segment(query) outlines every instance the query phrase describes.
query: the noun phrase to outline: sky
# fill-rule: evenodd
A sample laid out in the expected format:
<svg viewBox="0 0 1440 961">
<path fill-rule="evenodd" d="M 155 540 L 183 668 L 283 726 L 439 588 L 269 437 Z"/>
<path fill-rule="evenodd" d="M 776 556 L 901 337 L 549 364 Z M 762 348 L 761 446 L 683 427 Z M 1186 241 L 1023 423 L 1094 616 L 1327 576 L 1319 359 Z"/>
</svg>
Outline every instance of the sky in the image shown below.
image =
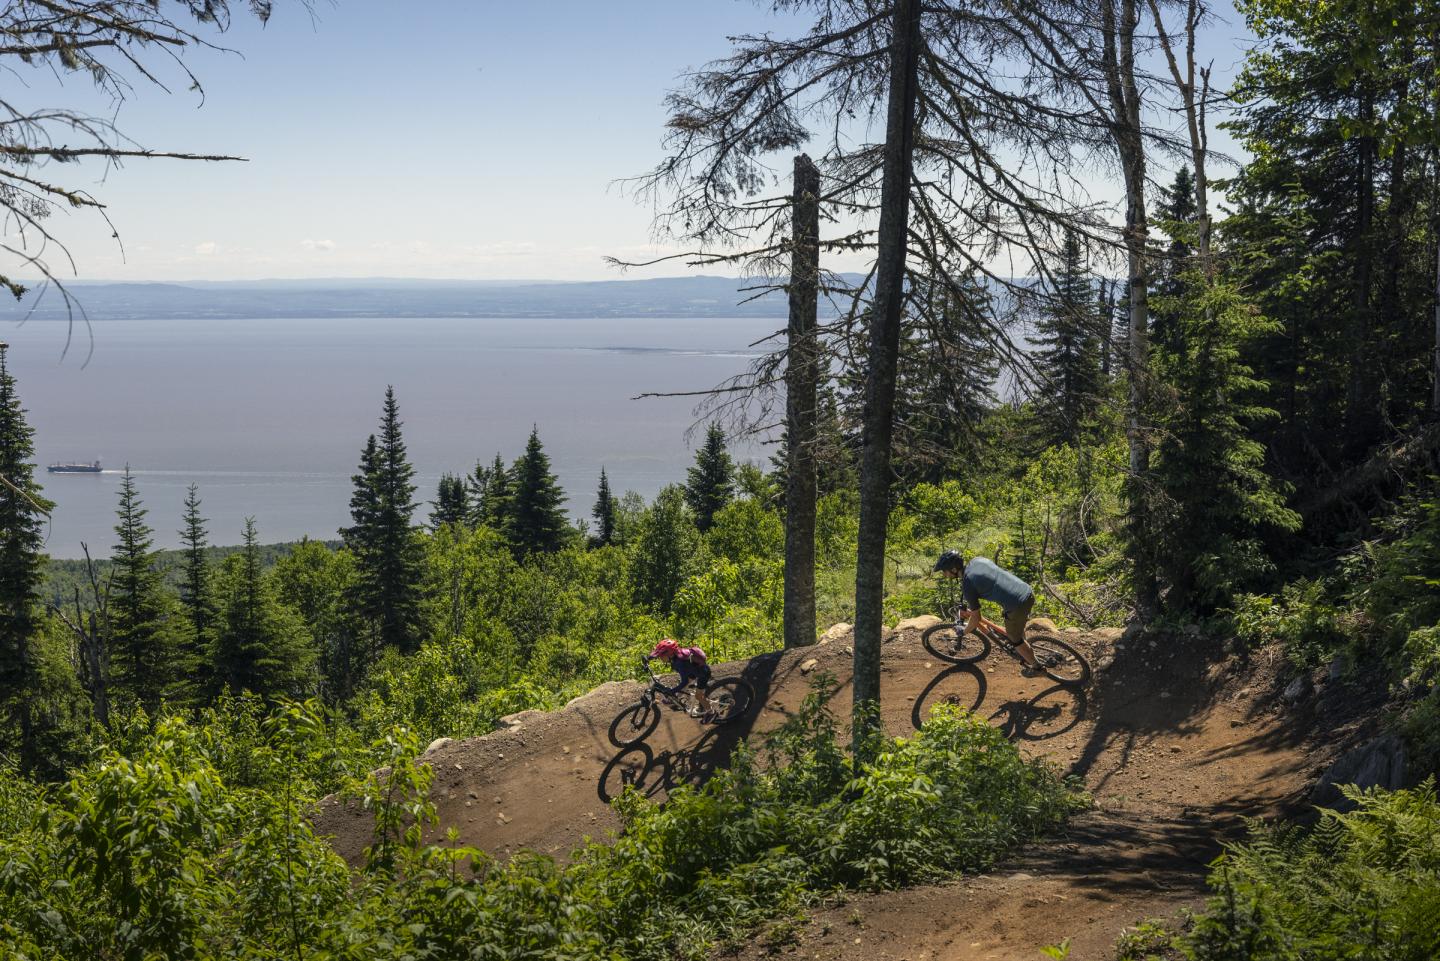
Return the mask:
<svg viewBox="0 0 1440 961">
<path fill-rule="evenodd" d="M 636 261 L 671 251 L 652 243 L 651 210 L 623 187 L 623 178 L 643 173 L 662 158 L 663 97 L 682 73 L 727 53 L 730 35 L 752 32 L 799 33 L 802 21 L 749 0 L 317 0 L 312 14 L 293 0 L 279 0 L 268 26 L 240 17 L 219 42 L 235 52 L 193 50 L 185 60 L 204 85 L 203 100 L 176 70 L 160 73 L 172 93 L 141 83 L 117 111 L 119 128 L 147 148 L 244 156 L 243 164 L 137 160 L 108 171 L 95 164 L 58 171 L 105 202 L 121 244 L 96 214 L 79 210 L 52 219 L 51 227 L 69 248 L 81 280 L 165 281 L 324 277 L 588 280 L 619 278 L 605 255 Z M 45 71 L 30 71 L 13 100 L 112 112 L 81 77 L 69 76 L 61 89 Z M 1221 22 L 1207 32 L 1203 51 L 1227 77 L 1248 41 L 1234 22 Z M 654 276 L 684 272 L 674 264 L 625 275 Z"/>
</svg>

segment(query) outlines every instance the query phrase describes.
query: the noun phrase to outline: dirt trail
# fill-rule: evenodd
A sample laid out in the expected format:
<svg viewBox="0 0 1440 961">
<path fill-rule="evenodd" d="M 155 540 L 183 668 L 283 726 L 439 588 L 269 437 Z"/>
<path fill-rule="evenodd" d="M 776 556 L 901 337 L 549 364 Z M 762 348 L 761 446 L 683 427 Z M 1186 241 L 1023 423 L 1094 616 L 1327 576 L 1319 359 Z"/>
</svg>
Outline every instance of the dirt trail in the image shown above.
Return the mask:
<svg viewBox="0 0 1440 961">
<path fill-rule="evenodd" d="M 975 666 L 955 667 L 938 662 L 921 646 L 919 628 L 905 626 L 887 636 L 882 663 L 883 721 L 891 734 L 906 734 L 940 698 L 962 703 L 1004 728 L 1027 755 L 1044 756 L 1081 777 L 1096 800 L 1095 810 L 1072 821 L 1064 836 L 1027 851 L 994 873 L 946 885 L 852 898 L 846 905 L 821 910 L 780 953 L 824 959 L 1037 959 L 1039 947 L 1071 936 L 1076 961 L 1107 958 L 1119 930 L 1145 917 L 1167 913 L 1201 898 L 1206 866 L 1225 838 L 1240 834 L 1244 817 L 1273 816 L 1300 802 L 1316 769 L 1314 726 L 1274 712 L 1274 672 L 1253 664 L 1241 672 L 1231 660 L 1205 654 L 1202 642 L 1150 643 L 1116 653 L 1117 632 L 1064 635 L 1100 666 L 1093 684 L 1081 693 L 1020 674 L 1017 663 L 997 651 Z M 726 762 L 738 739 L 773 728 L 800 704 L 816 671 L 830 672 L 848 688 L 851 637 L 832 630 L 833 640 L 814 648 L 717 666 L 716 676 L 744 675 L 756 689 L 758 709 L 733 727 L 705 728 L 683 714 L 668 712 L 644 746 L 618 751 L 606 739 L 610 722 L 642 689 L 634 682 L 610 683 L 554 712 L 524 714 L 516 728 L 440 747 L 428 756 L 436 770 L 437 840 L 453 827 L 462 842 L 502 856 L 527 848 L 563 857 L 587 836 L 602 838 L 619 826 L 605 799 L 630 782 L 657 799 L 676 783 L 697 782 Z M 316 814 L 316 826 L 348 860 L 356 861 L 371 837 L 368 816 L 328 799 Z M 758 958 L 773 950 L 757 939 L 741 956 Z"/>
</svg>

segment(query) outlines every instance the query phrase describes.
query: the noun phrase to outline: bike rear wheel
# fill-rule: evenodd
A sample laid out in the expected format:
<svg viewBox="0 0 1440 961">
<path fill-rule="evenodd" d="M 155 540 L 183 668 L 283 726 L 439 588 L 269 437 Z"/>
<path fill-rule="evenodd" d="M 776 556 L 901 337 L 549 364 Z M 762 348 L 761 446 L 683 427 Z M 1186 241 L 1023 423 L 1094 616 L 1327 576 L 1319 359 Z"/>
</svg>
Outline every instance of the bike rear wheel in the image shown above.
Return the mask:
<svg viewBox="0 0 1440 961">
<path fill-rule="evenodd" d="M 981 632 L 971 632 L 963 635 L 957 634 L 954 623 L 941 623 L 928 628 L 922 635 L 922 643 L 931 654 L 941 660 L 957 664 L 966 664 L 981 660 L 989 653 L 991 645 L 989 639 Z"/>
<path fill-rule="evenodd" d="M 1077 686 L 1085 684 L 1091 676 L 1091 669 L 1087 660 L 1072 647 L 1059 639 L 1047 637 L 1036 637 L 1028 640 L 1030 645 L 1044 674 L 1059 684 L 1070 686 Z"/>
<path fill-rule="evenodd" d="M 644 740 L 658 725 L 661 714 L 661 707 L 652 698 L 643 698 L 620 712 L 612 722 L 609 731 L 609 741 L 617 747 L 626 747 Z"/>
<path fill-rule="evenodd" d="M 726 724 L 745 714 L 749 709 L 754 699 L 753 687 L 746 681 L 740 678 L 727 678 L 715 681 L 706 687 L 706 695 L 710 703 L 713 723 L 717 724 Z"/>
</svg>

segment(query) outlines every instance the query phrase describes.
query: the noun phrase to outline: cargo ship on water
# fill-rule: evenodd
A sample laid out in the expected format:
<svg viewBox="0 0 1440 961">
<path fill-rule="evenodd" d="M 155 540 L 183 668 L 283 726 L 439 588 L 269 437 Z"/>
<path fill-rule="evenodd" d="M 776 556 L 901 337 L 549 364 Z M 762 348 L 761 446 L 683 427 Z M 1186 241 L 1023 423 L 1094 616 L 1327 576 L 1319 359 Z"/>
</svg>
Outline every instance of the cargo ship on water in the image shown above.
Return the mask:
<svg viewBox="0 0 1440 961">
<path fill-rule="evenodd" d="M 99 460 L 87 463 L 80 462 L 60 463 L 48 464 L 47 471 L 51 473 L 71 473 L 98 474 L 102 472 L 101 464 Z"/>
</svg>

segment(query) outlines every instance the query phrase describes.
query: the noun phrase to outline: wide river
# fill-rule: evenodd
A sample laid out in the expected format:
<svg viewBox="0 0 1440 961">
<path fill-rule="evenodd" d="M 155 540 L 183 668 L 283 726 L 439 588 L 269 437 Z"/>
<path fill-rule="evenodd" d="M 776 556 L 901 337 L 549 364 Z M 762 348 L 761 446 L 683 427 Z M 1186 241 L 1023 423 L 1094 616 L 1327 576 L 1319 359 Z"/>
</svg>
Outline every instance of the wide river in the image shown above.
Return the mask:
<svg viewBox="0 0 1440 961">
<path fill-rule="evenodd" d="M 744 370 L 763 349 L 748 345 L 784 325 L 784 320 L 644 319 L 340 319 L 110 321 L 93 324 L 95 347 L 88 367 L 83 329 L 63 362 L 64 323 L 37 322 L 0 329 L 35 438 L 37 462 L 102 460 L 101 475 L 38 474 L 48 497 L 56 503 L 46 548 L 55 558 L 79 557 L 84 541 L 97 556 L 110 553 L 121 468 L 129 463 L 160 547 L 175 547 L 186 486 L 197 483 L 214 544 L 238 543 L 244 518 L 253 515 L 263 542 L 333 537 L 348 519 L 351 479 L 367 436 L 377 429 L 386 384 L 395 387 L 424 520 L 441 472 L 466 472 L 500 452 L 508 463 L 520 454 L 535 424 L 576 517 L 588 516 L 600 469 L 606 468 L 614 490 L 652 495 L 667 483 L 682 482 L 693 455 L 694 398 L 631 399 L 641 392 L 702 390 Z M 736 451 L 740 459 L 763 459 L 769 451 L 749 446 Z"/>
</svg>

